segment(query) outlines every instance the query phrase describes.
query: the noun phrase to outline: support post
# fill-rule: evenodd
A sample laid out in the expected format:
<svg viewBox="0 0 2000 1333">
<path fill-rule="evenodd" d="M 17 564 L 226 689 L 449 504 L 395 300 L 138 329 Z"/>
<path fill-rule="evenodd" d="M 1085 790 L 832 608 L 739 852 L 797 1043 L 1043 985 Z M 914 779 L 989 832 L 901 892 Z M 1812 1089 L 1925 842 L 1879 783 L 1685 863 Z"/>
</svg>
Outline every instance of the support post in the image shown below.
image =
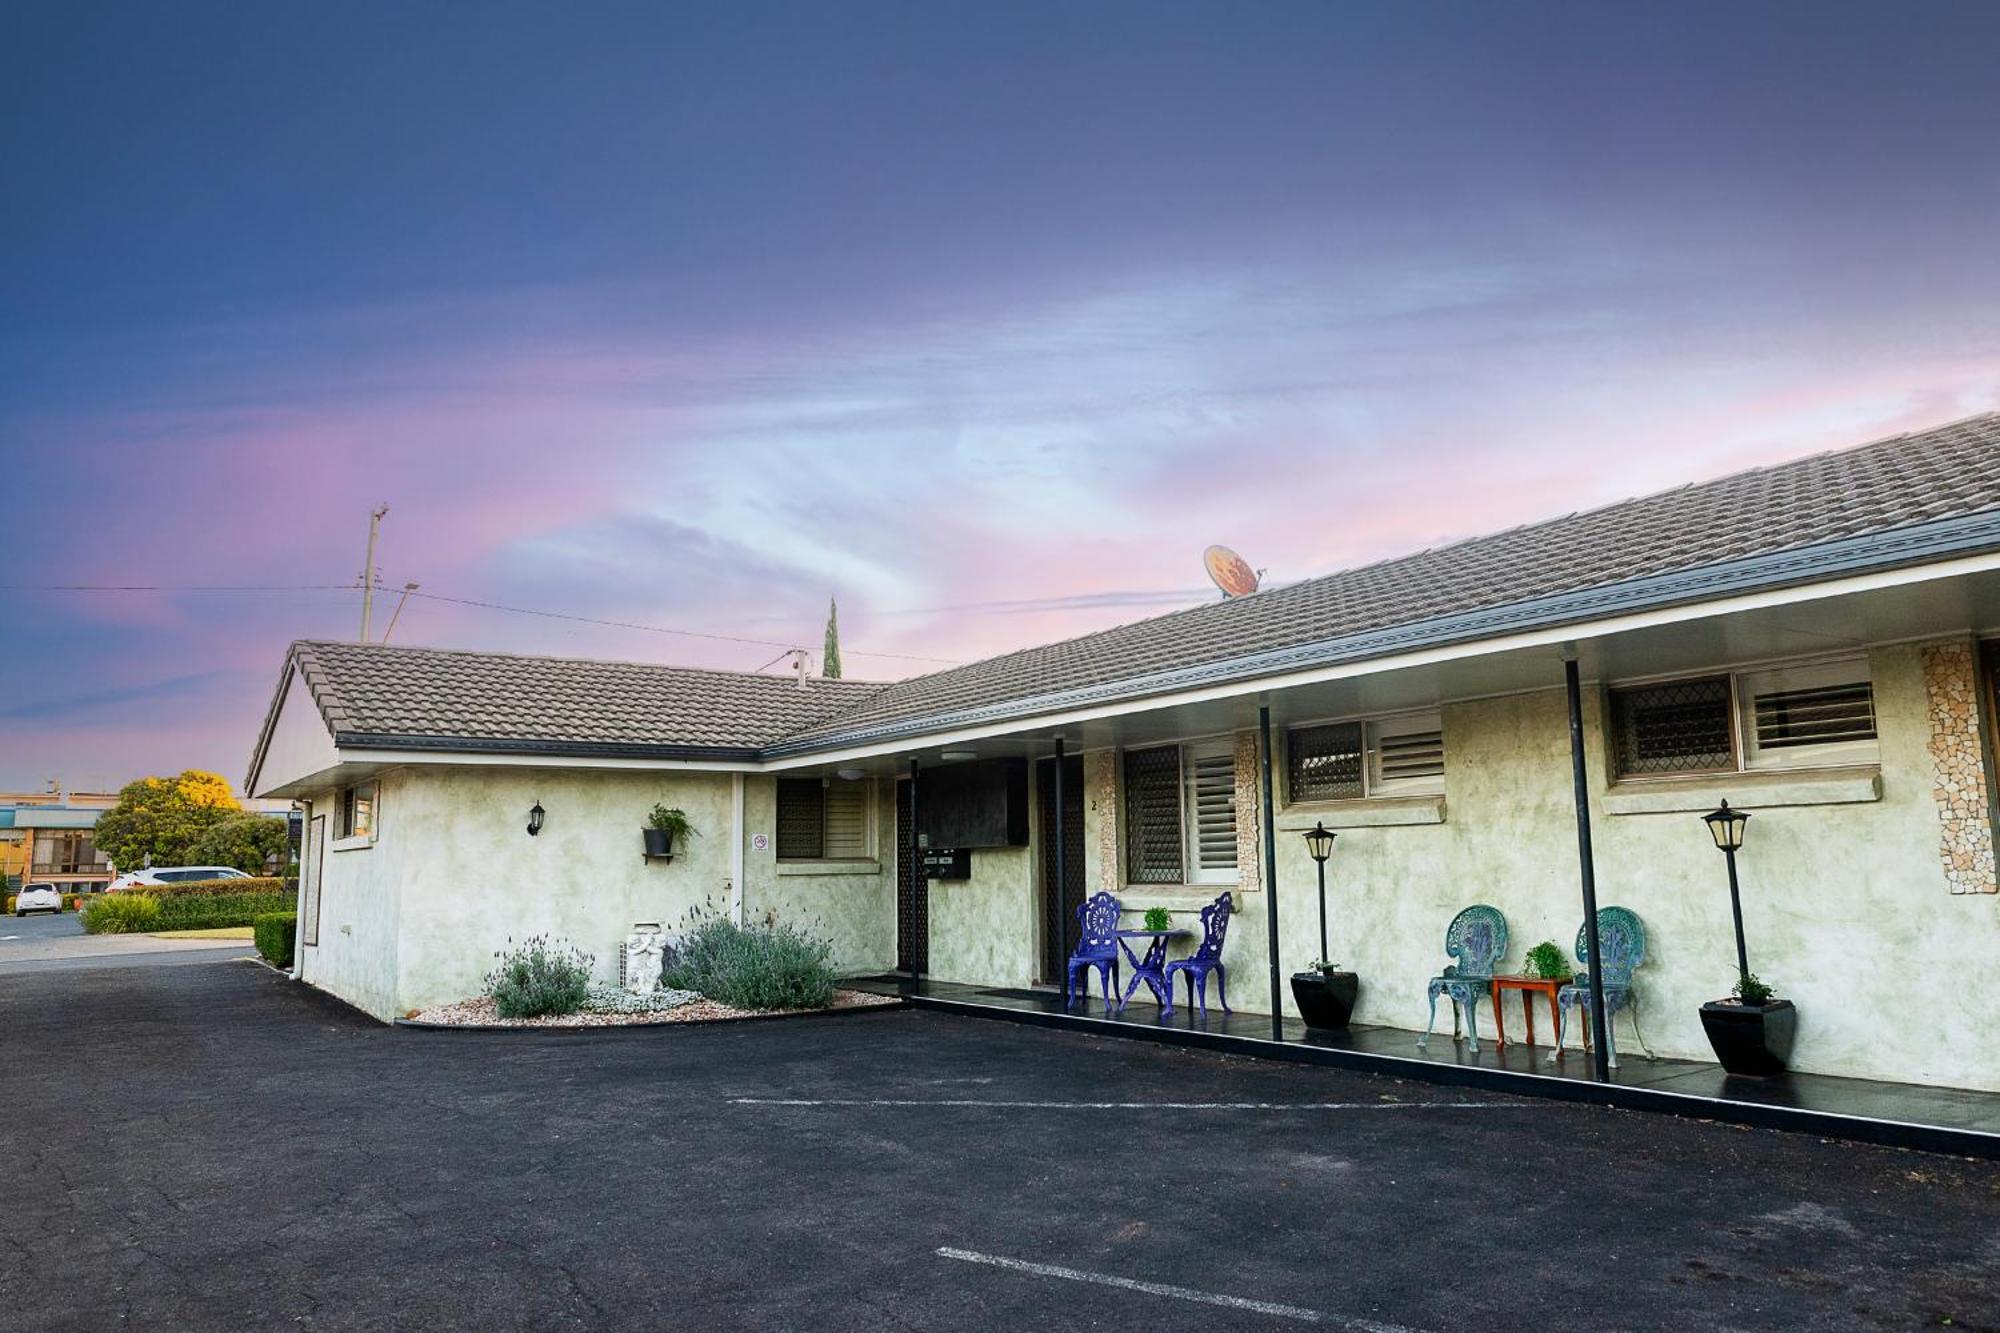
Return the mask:
<svg viewBox="0 0 2000 1333">
<path fill-rule="evenodd" d="M 910 825 L 907 831 L 910 877 L 907 887 L 912 903 L 916 900 L 919 879 L 922 875 L 921 842 L 918 832 L 919 814 L 919 759 L 913 755 L 909 761 L 910 801 Z M 920 979 L 924 972 L 917 966 L 918 951 L 913 947 L 909 951 L 912 980 Z M 927 940 L 924 951 L 927 956 Z"/>
<path fill-rule="evenodd" d="M 1272 766 L 1272 747 L 1269 705 L 1259 705 L 1260 774 L 1260 824 L 1263 864 L 1263 888 L 1266 898 L 1271 1001 L 1272 1040 L 1282 1040 L 1284 1011 L 1279 946 L 1279 928 L 1276 879 L 1275 830 Z"/>
<path fill-rule="evenodd" d="M 1053 795 L 1054 810 L 1053 833 L 1055 841 L 1053 863 L 1055 883 L 1051 892 L 1056 906 L 1056 926 L 1058 934 L 1057 964 L 1066 971 L 1069 952 L 1067 923 L 1069 915 L 1066 893 L 1066 829 L 1065 806 L 1065 741 L 1060 735 L 1054 738 L 1054 772 Z"/>
<path fill-rule="evenodd" d="M 1573 654 L 1564 660 L 1573 776 L 1573 789 L 1586 939 L 1590 955 L 1588 974 L 1592 1031 L 1594 1043 L 1593 1066 L 1597 1080 L 1609 1082 L 1608 1018 L 1605 1013 L 1597 916 L 1598 912 L 1588 799 L 1589 789 L 1585 741 L 1583 731 L 1579 666 Z"/>
</svg>

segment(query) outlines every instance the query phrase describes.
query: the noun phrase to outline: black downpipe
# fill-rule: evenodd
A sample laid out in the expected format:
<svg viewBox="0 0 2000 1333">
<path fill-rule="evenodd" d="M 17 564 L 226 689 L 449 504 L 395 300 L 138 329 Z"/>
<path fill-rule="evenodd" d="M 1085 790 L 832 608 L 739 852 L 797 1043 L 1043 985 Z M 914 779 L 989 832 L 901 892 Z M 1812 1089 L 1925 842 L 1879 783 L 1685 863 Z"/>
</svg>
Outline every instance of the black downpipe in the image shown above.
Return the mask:
<svg viewBox="0 0 2000 1333">
<path fill-rule="evenodd" d="M 1054 739 L 1054 873 L 1055 883 L 1052 887 L 1052 895 L 1055 900 L 1059 948 L 1055 953 L 1060 965 L 1066 967 L 1069 954 L 1067 919 L 1069 915 L 1067 904 L 1065 798 L 1064 784 L 1065 740 L 1059 736 Z"/>
<path fill-rule="evenodd" d="M 1594 1048 L 1593 1063 L 1595 1076 L 1601 1083 L 1610 1081 L 1609 1052 L 1600 959 L 1600 945 L 1597 916 L 1598 912 L 1588 799 L 1589 792 L 1578 661 L 1573 656 L 1564 660 L 1570 734 L 1574 797 L 1586 938 L 1590 955 L 1588 979 Z"/>
<path fill-rule="evenodd" d="M 910 825 L 908 832 L 910 879 L 908 890 L 914 903 L 919 879 L 922 873 L 921 844 L 918 832 L 919 822 L 919 760 L 913 755 L 909 761 L 910 799 Z M 912 949 L 912 979 L 919 979 L 924 973 L 915 965 L 919 954 Z M 923 955 L 927 962 L 928 944 L 926 940 Z M 926 930 L 928 929 L 928 915 L 926 911 Z"/>
<path fill-rule="evenodd" d="M 1269 705 L 1259 705 L 1260 757 L 1260 817 L 1264 880 L 1263 887 L 1266 897 L 1271 1000 L 1272 1035 L 1274 1040 L 1282 1040 L 1284 1015 L 1280 960 L 1272 764 L 1272 747 Z"/>
</svg>

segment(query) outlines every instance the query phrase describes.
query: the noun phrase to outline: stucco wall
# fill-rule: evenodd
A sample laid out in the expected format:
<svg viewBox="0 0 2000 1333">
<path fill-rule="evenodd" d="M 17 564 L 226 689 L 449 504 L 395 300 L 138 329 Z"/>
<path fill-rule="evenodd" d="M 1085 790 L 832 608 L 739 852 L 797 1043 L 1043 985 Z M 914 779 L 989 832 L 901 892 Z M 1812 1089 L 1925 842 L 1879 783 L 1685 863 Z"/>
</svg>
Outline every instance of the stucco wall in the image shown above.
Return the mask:
<svg viewBox="0 0 2000 1333">
<path fill-rule="evenodd" d="M 1754 812 L 1740 864 L 1751 967 L 1801 1009 L 1795 1068 L 1816 1071 L 2000 1089 L 2000 1056 L 1982 1034 L 1982 996 L 1964 978 L 1983 975 L 2000 920 L 1993 896 L 1951 893 L 1941 864 L 1931 738 L 1920 646 L 1880 648 L 1871 654 L 1880 741 L 1880 782 L 1870 774 L 1720 776 L 1687 784 L 1625 785 L 1608 792 L 1599 697 L 1585 695 L 1599 901 L 1633 908 L 1648 928 L 1649 958 L 1636 980 L 1645 1034 L 1658 1055 L 1710 1059 L 1697 1006 L 1728 991 L 1735 975 L 1724 862 L 1698 818 L 1722 796 Z M 1448 706 L 1442 711 L 1448 762 L 1443 821 L 1429 824 L 1344 828 L 1328 871 L 1332 954 L 1362 975 L 1357 1021 L 1421 1028 L 1425 1020 L 1425 980 L 1449 961 L 1440 944 L 1450 917 L 1462 906 L 1481 901 L 1502 908 L 1510 923 L 1509 971 L 1539 940 L 1554 939 L 1571 957 L 1581 912 L 1564 695 L 1556 690 Z M 1289 969 L 1317 951 L 1313 865 L 1294 829 L 1278 835 L 1282 952 Z M 1240 1007 L 1267 1009 L 1262 985 L 1244 988 Z M 1619 1020 L 1621 1051 L 1637 1054 L 1630 1026 Z M 1510 1029 L 1521 1034 L 1518 1009 L 1508 1000 Z"/>
<path fill-rule="evenodd" d="M 597 979 L 615 981 L 619 945 L 635 921 L 658 921 L 672 930 L 697 906 L 727 912 L 731 901 L 732 780 L 731 775 L 495 767 L 410 767 L 382 775 L 377 839 L 371 847 L 326 853 L 319 947 L 304 949 L 302 977 L 383 1018 L 477 994 L 499 951 L 538 933 L 568 942 L 594 956 Z M 883 862 L 815 866 L 776 862 L 774 848 L 775 782 L 766 776 L 745 779 L 743 902 L 747 921 L 793 921 L 832 941 L 834 966 L 848 974 L 886 970 L 894 961 L 894 903 L 892 874 Z M 640 829 L 656 801 L 685 809 L 697 832 L 666 862 L 642 860 Z M 877 839 L 893 836 L 893 804 L 878 790 Z M 539 801 L 547 814 L 540 836 L 525 833 L 528 808 Z M 334 792 L 316 795 L 315 813 L 334 814 Z M 750 850 L 759 831 L 768 839 L 764 852 Z"/>
<path fill-rule="evenodd" d="M 477 995 L 498 951 L 539 933 L 567 941 L 595 957 L 594 976 L 607 983 L 617 980 L 619 946 L 635 921 L 657 921 L 673 929 L 690 909 L 705 903 L 727 909 L 732 787 L 728 775 L 442 767 L 402 770 L 395 783 L 402 797 L 382 810 L 383 836 L 400 835 L 404 849 L 397 1007 L 403 1011 Z M 641 827 L 656 801 L 683 808 L 698 834 L 678 844 L 672 862 L 641 860 Z M 528 809 L 538 801 L 547 813 L 538 837 L 524 833 Z"/>
<path fill-rule="evenodd" d="M 311 815 L 315 821 L 324 816 L 325 850 L 307 849 L 307 855 L 320 859 L 319 919 L 316 946 L 301 945 L 297 955 L 300 977 L 381 1018 L 392 1018 L 397 1012 L 398 907 L 402 861 L 409 826 L 379 826 L 374 845 L 337 851 L 334 835 L 338 817 L 336 793 L 329 790 L 311 796 Z M 379 800 L 383 809 L 401 809 L 406 788 L 390 773 L 379 784 Z"/>
<path fill-rule="evenodd" d="M 865 862 L 780 863 L 775 853 L 776 779 L 754 774 L 745 780 L 745 915 L 750 922 L 784 920 L 802 925 L 832 941 L 834 966 L 847 975 L 879 973 L 894 968 L 896 952 L 894 880 L 894 783 L 875 782 L 872 804 L 872 859 Z M 752 844 L 758 834 L 766 835 L 766 847 L 758 852 Z"/>
<path fill-rule="evenodd" d="M 929 885 L 929 973 L 935 979 L 1024 988 L 1037 982 L 1040 934 L 1040 873 L 1039 765 L 1029 766 L 1030 842 L 1028 847 L 975 849 L 970 854 L 970 874 L 966 880 L 934 880 Z"/>
</svg>

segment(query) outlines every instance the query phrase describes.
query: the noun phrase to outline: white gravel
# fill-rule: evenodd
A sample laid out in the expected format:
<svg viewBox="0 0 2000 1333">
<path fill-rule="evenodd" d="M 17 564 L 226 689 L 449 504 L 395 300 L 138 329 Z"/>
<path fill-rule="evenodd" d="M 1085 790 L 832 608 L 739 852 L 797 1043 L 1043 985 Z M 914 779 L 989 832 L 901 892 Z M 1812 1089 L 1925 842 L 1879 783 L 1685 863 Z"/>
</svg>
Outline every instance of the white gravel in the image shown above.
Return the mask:
<svg viewBox="0 0 2000 1333">
<path fill-rule="evenodd" d="M 484 996 L 412 1012 L 405 1017 L 414 1022 L 452 1026 L 487 1026 L 533 1028 L 577 1028 L 714 1021 L 771 1015 L 823 1012 L 827 1010 L 794 1010 L 766 1011 L 738 1009 L 697 996 L 665 1008 L 627 1012 L 583 1011 L 574 1014 L 523 1019 L 504 1019 L 499 1016 L 493 998 Z M 898 1004 L 897 998 L 841 989 L 835 993 L 831 1009 L 838 1010 Z M 661 995 L 689 995 L 693 992 L 662 992 Z"/>
</svg>

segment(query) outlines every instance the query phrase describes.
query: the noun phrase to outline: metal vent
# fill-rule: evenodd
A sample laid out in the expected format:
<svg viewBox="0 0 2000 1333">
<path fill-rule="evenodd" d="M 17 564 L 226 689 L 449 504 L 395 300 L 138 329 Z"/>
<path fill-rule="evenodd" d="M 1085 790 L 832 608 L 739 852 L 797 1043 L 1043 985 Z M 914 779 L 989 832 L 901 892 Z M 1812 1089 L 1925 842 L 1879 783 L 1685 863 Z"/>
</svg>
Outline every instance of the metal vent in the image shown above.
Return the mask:
<svg viewBox="0 0 2000 1333">
<path fill-rule="evenodd" d="M 1196 868 L 1205 872 L 1237 869 L 1237 830 L 1235 800 L 1235 767 L 1233 754 L 1221 754 L 1189 759 L 1190 812 Z"/>
<path fill-rule="evenodd" d="M 1441 730 L 1431 730 L 1378 737 L 1376 777 L 1382 783 L 1442 777 L 1444 773 L 1444 747 Z"/>
<path fill-rule="evenodd" d="M 1871 685 L 1866 681 L 1825 687 L 1775 691 L 1753 697 L 1752 716 L 1757 748 L 1769 749 L 1873 740 L 1877 735 Z"/>
</svg>

